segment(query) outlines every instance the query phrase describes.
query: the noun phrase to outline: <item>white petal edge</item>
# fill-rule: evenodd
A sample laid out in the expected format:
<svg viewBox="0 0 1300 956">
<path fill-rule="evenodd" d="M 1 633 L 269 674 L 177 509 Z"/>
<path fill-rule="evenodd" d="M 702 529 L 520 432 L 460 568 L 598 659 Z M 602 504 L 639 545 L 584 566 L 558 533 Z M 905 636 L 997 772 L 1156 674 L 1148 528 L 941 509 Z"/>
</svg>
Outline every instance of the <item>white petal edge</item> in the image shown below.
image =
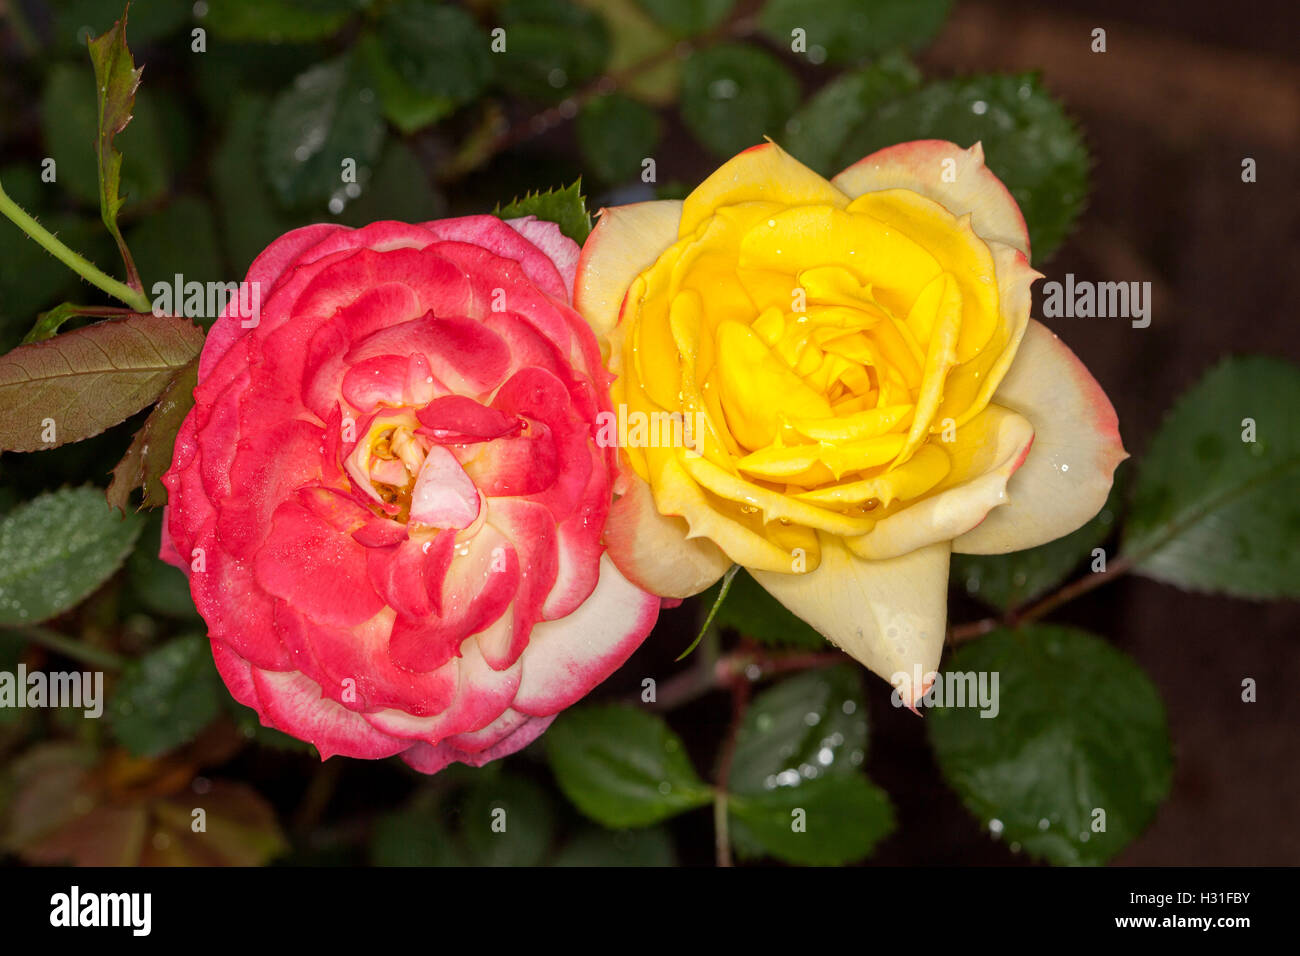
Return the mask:
<svg viewBox="0 0 1300 956">
<path fill-rule="evenodd" d="M 882 149 L 860 160 L 833 178 L 831 183 L 853 198 L 869 192 L 893 188 L 907 188 L 938 202 L 955 215 L 972 214 L 971 226 L 981 238 L 998 241 L 1014 247 L 1028 256 L 1030 252 L 1028 231 L 1018 205 L 1005 186 L 985 165 L 982 144 L 978 142 L 968 149 L 943 140 L 917 140 Z"/>
<path fill-rule="evenodd" d="M 1046 543 L 1078 529 L 1101 509 L 1110 491 L 1116 466 L 1127 457 L 1119 434 L 1117 416 L 1107 396 L 1085 366 L 1059 338 L 1039 322 L 1031 319 L 1013 364 L 994 394 L 994 401 L 1027 417 L 1035 428 L 1035 441 L 1024 463 L 1007 484 L 1008 503 L 992 511 L 981 525 L 955 539 L 953 549 L 960 553 L 989 554 L 1012 552 Z"/>
<path fill-rule="evenodd" d="M 518 712 L 535 716 L 551 716 L 582 698 L 626 661 L 654 627 L 661 603 L 660 598 L 636 587 L 622 575 L 608 555 L 602 555 L 596 589 L 579 608 L 563 619 L 535 624 L 523 657 L 523 676 L 512 706 Z"/>
</svg>

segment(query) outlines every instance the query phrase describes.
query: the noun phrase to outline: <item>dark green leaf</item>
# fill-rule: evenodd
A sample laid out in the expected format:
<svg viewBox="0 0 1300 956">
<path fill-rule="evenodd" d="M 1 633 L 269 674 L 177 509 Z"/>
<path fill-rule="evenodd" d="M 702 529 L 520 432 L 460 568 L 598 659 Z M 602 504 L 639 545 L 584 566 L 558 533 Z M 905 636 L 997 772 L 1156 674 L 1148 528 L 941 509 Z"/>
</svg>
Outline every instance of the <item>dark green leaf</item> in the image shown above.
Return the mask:
<svg viewBox="0 0 1300 956">
<path fill-rule="evenodd" d="M 1137 572 L 1181 587 L 1257 598 L 1300 597 L 1300 459 L 1300 431 L 1295 416 L 1300 404 L 1300 368 L 1279 358 L 1243 357 L 1224 360 L 1178 401 L 1163 423 L 1139 469 L 1133 508 L 1125 530 L 1123 553 L 1138 559 Z"/>
<path fill-rule="evenodd" d="M 128 664 L 114 692 L 109 708 L 110 725 L 117 740 L 133 754 L 140 756 L 155 756 L 191 741 L 219 714 L 221 696 L 225 693 L 211 659 L 208 639 L 198 635 L 189 635 L 172 640 Z"/>
<path fill-rule="evenodd" d="M 736 0 L 637 0 L 638 4 L 656 21 L 680 37 L 693 37 L 705 33 L 725 20 L 735 5 Z"/>
<path fill-rule="evenodd" d="M 443 97 L 455 103 L 467 102 L 478 95 L 492 76 L 493 62 L 489 38 L 468 13 L 456 7 L 424 0 L 399 0 L 387 8 L 379 25 L 379 35 L 386 52 L 386 60 L 408 85 L 421 93 Z"/>
<path fill-rule="evenodd" d="M 804 51 L 812 62 L 855 63 L 896 48 L 917 49 L 933 38 L 944 24 L 952 0 L 873 0 L 869 4 L 859 0 L 767 0 L 760 17 L 761 26 L 775 44 L 786 49 L 795 49 L 796 30 L 802 30 Z"/>
<path fill-rule="evenodd" d="M 187 577 L 184 572 L 160 559 L 161 512 L 153 512 L 138 544 L 127 562 L 127 574 L 132 593 L 149 612 L 169 617 L 198 620 L 199 616 L 193 602 Z"/>
<path fill-rule="evenodd" d="M 473 864 L 489 866 L 536 866 L 542 862 L 550 845 L 554 827 L 554 811 L 548 794 L 534 783 L 521 777 L 501 774 L 477 782 L 465 793 L 461 806 L 460 832 Z"/>
<path fill-rule="evenodd" d="M 517 198 L 503 207 L 498 205 L 493 214 L 503 219 L 521 218 L 531 215 L 543 220 L 557 223 L 562 233 L 580 245 L 585 242 L 591 230 L 591 221 L 581 189 L 581 179 L 567 187 L 550 189 L 545 192 L 533 192 Z"/>
<path fill-rule="evenodd" d="M 694 772 L 681 741 L 661 718 L 631 708 L 612 706 L 580 706 L 564 711 L 545 737 L 550 764 L 564 793 L 582 812 L 608 827 L 636 827 L 648 825 L 709 802 L 711 790 Z"/>
<path fill-rule="evenodd" d="M 1168 792 L 1172 766 L 1164 709 L 1152 683 L 1128 657 L 1093 635 L 1061 626 L 1031 625 L 1016 631 L 999 630 L 957 649 L 944 673 L 986 673 L 998 676 L 996 717 L 984 718 L 980 707 L 937 707 L 926 721 L 942 772 L 970 810 L 995 834 L 1032 854 L 1059 864 L 1099 864 L 1111 858 L 1145 827 Z"/>
<path fill-rule="evenodd" d="M 219 37 L 230 40 L 251 40 L 277 43 L 321 39 L 335 34 L 362 3 L 358 0 L 207 0 L 207 12 L 200 22 Z"/>
<path fill-rule="evenodd" d="M 728 157 L 761 142 L 764 136 L 778 136 L 798 103 L 800 93 L 799 84 L 791 72 L 771 54 L 755 47 L 732 43 L 720 45 L 698 52 L 686 61 L 683 73 L 681 109 L 683 119 L 695 137 L 715 154 Z"/>
<path fill-rule="evenodd" d="M 86 487 L 46 493 L 18 507 L 0 519 L 0 625 L 31 624 L 46 620 L 74 607 L 106 581 L 127 558 L 144 524 L 136 515 L 121 519 L 106 506 L 101 490 Z"/>
<path fill-rule="evenodd" d="M 124 14 L 127 0 L 59 0 L 58 4 L 53 4 L 55 45 L 60 52 L 84 54 L 89 39 L 107 32 Z M 136 0 L 130 6 L 130 32 L 135 45 L 141 46 L 175 31 L 190 18 L 191 8 L 188 3 L 165 0 Z"/>
<path fill-rule="evenodd" d="M 890 54 L 868 67 L 842 74 L 829 82 L 804 104 L 788 121 L 782 141 L 787 150 L 806 165 L 825 176 L 834 175 L 862 156 L 845 157 L 843 148 L 855 129 L 868 121 L 883 103 L 917 87 L 921 79 L 919 70 L 902 54 Z"/>
<path fill-rule="evenodd" d="M 114 146 L 114 139 L 130 121 L 142 70 L 136 68 L 126 40 L 126 13 L 106 34 L 88 42 L 89 51 L 94 69 L 97 94 L 98 114 L 96 149 L 99 203 L 103 222 L 115 240 L 126 266 L 128 285 L 140 289 L 140 280 L 117 223 L 117 218 L 124 201 L 120 193 L 123 156 Z"/>
<path fill-rule="evenodd" d="M 509 90 L 522 96 L 545 100 L 555 99 L 600 74 L 610 59 L 610 42 L 604 22 L 595 13 L 565 0 L 508 0 L 500 9 L 500 18 L 506 32 L 506 51 L 496 55 L 499 59 L 498 81 Z"/>
<path fill-rule="evenodd" d="M 729 593 L 718 612 L 716 622 L 719 627 L 728 628 L 770 646 L 800 647 L 812 650 L 827 648 L 824 638 L 809 625 L 795 616 L 770 594 L 745 570 L 736 576 Z M 702 596 L 708 600 L 713 593 L 711 589 Z"/>
<path fill-rule="evenodd" d="M 237 275 L 244 275 L 256 256 L 275 239 L 295 226 L 297 222 L 277 209 L 256 158 L 262 151 L 262 140 L 267 104 L 264 98 L 250 94 L 240 94 L 233 103 L 226 133 L 212 159 L 211 175 L 226 254 Z"/>
<path fill-rule="evenodd" d="M 616 93 L 589 100 L 580 113 L 577 122 L 577 135 L 586 163 L 595 175 L 607 182 L 618 182 L 636 176 L 642 169 L 643 160 L 650 157 L 660 137 L 661 127 L 658 115 L 647 106 Z"/>
<path fill-rule="evenodd" d="M 381 816 L 375 823 L 370 846 L 371 861 L 378 866 L 414 866 L 425 867 L 464 866 L 465 862 L 463 849 L 451 835 L 440 814 L 435 809 L 411 808 Z"/>
<path fill-rule="evenodd" d="M 1083 140 L 1072 121 L 1032 74 L 983 76 L 932 83 L 883 105 L 870 122 L 855 130 L 845 143 L 843 156 L 851 162 L 884 147 L 915 139 L 943 139 L 967 147 L 981 140 L 988 168 L 1006 185 L 1018 203 L 1028 225 L 1035 263 L 1048 259 L 1068 233 L 1086 197 L 1089 160 Z"/>
<path fill-rule="evenodd" d="M 384 45 L 374 33 L 366 33 L 358 43 L 357 48 L 381 101 L 383 116 L 408 135 L 434 123 L 453 111 L 456 103 L 447 96 L 422 92 L 409 84 L 388 60 Z"/>
<path fill-rule="evenodd" d="M 365 83 L 364 70 L 350 53 L 307 70 L 275 98 L 268 115 L 263 147 L 266 171 L 275 194 L 286 205 L 324 204 L 337 196 L 340 208 L 348 184 L 344 182 L 345 160 L 354 161 L 357 183 L 368 177 L 382 149 L 386 130 L 376 92 Z"/>
<path fill-rule="evenodd" d="M 663 825 L 636 830 L 621 830 L 617 831 L 588 827 L 574 837 L 554 859 L 552 865 L 560 867 L 667 867 L 676 865 L 676 854 L 670 834 Z"/>
<path fill-rule="evenodd" d="M 388 219 L 411 222 L 435 220 L 445 212 L 445 201 L 431 186 L 430 178 L 409 146 L 400 140 L 390 139 L 372 176 L 362 186 L 360 196 L 349 200 L 338 220 L 345 224 L 360 227 L 375 221 Z"/>
<path fill-rule="evenodd" d="M 781 787 L 794 787 L 822 776 L 858 772 L 865 759 L 867 744 L 867 714 L 861 691 L 859 667 L 842 665 L 829 668 L 810 670 L 785 679 L 756 697 L 746 714 L 738 736 L 728 789 L 734 794 L 759 796 Z"/>
<path fill-rule="evenodd" d="M 770 855 L 791 863 L 810 865 L 838 865 L 868 857 L 875 845 L 894 829 L 894 814 L 887 795 L 860 774 L 834 774 L 803 781 L 794 786 L 781 786 L 758 795 L 730 795 L 728 801 L 732 835 L 740 855 L 749 857 Z"/>
<path fill-rule="evenodd" d="M 953 554 L 949 579 L 963 587 L 968 594 L 1002 611 L 1023 605 L 1062 583 L 1070 573 L 1091 558 L 1093 550 L 1103 543 L 1115 528 L 1122 502 L 1121 481 L 1117 477 L 1106 502 L 1096 516 L 1074 532 L 1041 546 L 1008 554 L 994 555 Z"/>
<path fill-rule="evenodd" d="M 123 458 L 113 470 L 113 477 L 106 495 L 109 505 L 124 512 L 128 509 L 130 492 L 141 485 L 144 489 L 143 508 L 161 507 L 167 503 L 167 493 L 160 477 L 170 468 L 177 431 L 194 403 L 193 391 L 197 384 L 198 359 L 194 359 L 176 373 L 160 395 L 158 402 L 133 440 Z"/>
<path fill-rule="evenodd" d="M 0 357 L 0 448 L 18 451 L 43 450 L 96 435 L 154 402 L 179 369 L 198 355 L 203 343 L 203 333 L 186 319 L 148 314 L 96 323 L 40 342 L 22 346 Z"/>
</svg>

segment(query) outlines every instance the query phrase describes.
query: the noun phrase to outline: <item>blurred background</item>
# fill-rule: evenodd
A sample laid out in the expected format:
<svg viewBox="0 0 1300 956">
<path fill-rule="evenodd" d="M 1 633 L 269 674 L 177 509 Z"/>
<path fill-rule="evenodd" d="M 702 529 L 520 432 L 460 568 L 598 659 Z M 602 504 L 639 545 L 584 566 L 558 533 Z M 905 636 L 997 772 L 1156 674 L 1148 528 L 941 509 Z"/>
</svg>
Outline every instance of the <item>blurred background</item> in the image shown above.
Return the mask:
<svg viewBox="0 0 1300 956">
<path fill-rule="evenodd" d="M 1140 457 L 1172 402 L 1226 354 L 1259 353 L 1297 360 L 1300 144 L 1300 14 L 1290 0 L 1230 4 L 1104 0 L 808 3 L 713 0 L 513 0 L 451 4 L 349 0 L 137 0 L 126 33 L 144 77 L 134 120 L 122 135 L 125 235 L 144 278 L 237 279 L 271 238 L 310 221 L 416 220 L 487 211 L 527 192 L 581 182 L 590 207 L 685 194 L 728 156 L 768 135 L 826 174 L 875 148 L 918 135 L 985 142 L 991 168 L 1011 184 L 1034 229 L 1034 265 L 1051 278 L 1151 282 L 1154 320 L 1143 330 L 1117 319 L 1050 319 L 1113 400 L 1127 449 Z M 182 575 L 157 561 L 157 515 L 143 521 L 121 571 L 46 629 L 101 651 L 110 667 L 110 720 L 88 721 L 62 713 L 0 712 L 0 813 L 9 813 L 5 861 L 386 863 L 713 862 L 712 820 L 704 809 L 643 832 L 610 834 L 584 819 L 558 792 L 538 746 L 480 772 L 456 767 L 426 782 L 397 762 L 328 761 L 256 722 L 216 681 Z M 1297 606 L 1194 594 L 1130 575 L 1066 606 L 1053 617 L 1105 636 L 1138 663 L 1165 701 L 1174 762 L 1171 792 L 1147 829 L 1113 859 L 1123 865 L 1300 863 Z M 0 12 L 0 178 L 7 192 L 72 246 L 112 273 L 116 254 L 99 220 L 93 153 L 95 90 L 85 39 L 111 28 L 121 4 L 96 0 L 4 0 Z M 865 770 L 894 803 L 897 825 L 868 858 L 870 864 L 1033 864 L 987 831 L 943 780 L 920 719 L 890 706 L 887 685 L 871 678 L 864 687 L 872 738 Z M 41 312 L 66 299 L 92 302 L 91 291 L 6 221 L 0 221 L 0 353 L 16 346 Z M 103 487 L 143 415 L 94 439 L 39 454 L 0 457 L 0 515 L 46 490 L 89 483 Z M 651 640 L 593 697 L 635 700 L 645 675 L 668 681 L 702 620 L 701 601 L 666 613 Z M 537 831 L 503 851 L 458 831 L 458 820 L 505 787 L 546 809 Z M 710 767 L 731 715 L 727 696 L 715 692 L 676 709 L 669 718 L 697 768 Z M 0 669 L 59 667 L 59 644 L 0 630 Z M 952 622 L 988 614 L 954 579 Z M 187 792 L 207 795 L 209 833 L 190 832 Z M 357 158 L 359 189 L 338 185 L 339 160 Z M 1021 102 L 985 74 L 1015 74 Z M 484 52 L 498 25 L 509 41 L 499 57 Z M 1258 703 L 1242 706 L 1241 681 L 1258 680 Z M 807 29 L 806 48 L 791 51 L 791 25 Z M 113 672 L 123 661 L 150 655 L 151 667 Z M 57 183 L 41 182 L 44 158 L 57 160 Z M 1255 159 L 1257 181 L 1242 182 L 1243 159 Z M 725 628 L 709 640 L 729 648 L 738 638 Z M 1106 52 L 1093 52 L 1095 29 L 1105 29 Z"/>
</svg>

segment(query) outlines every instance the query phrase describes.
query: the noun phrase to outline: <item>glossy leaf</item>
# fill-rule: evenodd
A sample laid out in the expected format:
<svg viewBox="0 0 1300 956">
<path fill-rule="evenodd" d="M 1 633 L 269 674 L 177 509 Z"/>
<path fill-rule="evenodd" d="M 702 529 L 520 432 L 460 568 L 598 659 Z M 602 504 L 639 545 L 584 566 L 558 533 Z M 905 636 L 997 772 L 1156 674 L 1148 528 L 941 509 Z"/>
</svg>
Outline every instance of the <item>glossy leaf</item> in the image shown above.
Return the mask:
<svg viewBox="0 0 1300 956">
<path fill-rule="evenodd" d="M 788 862 L 807 865 L 839 865 L 868 857 L 877 843 L 894 829 L 894 812 L 886 794 L 860 774 L 831 774 L 791 787 L 780 787 L 759 795 L 730 795 L 728 801 L 732 835 L 739 853 L 748 857 L 771 855 Z"/>
<path fill-rule="evenodd" d="M 871 0 L 870 4 L 858 0 L 766 0 L 760 15 L 760 24 L 772 42 L 791 50 L 800 30 L 805 53 L 811 62 L 855 63 L 896 48 L 916 49 L 928 42 L 938 33 L 947 16 L 952 0 Z"/>
<path fill-rule="evenodd" d="M 711 789 L 696 775 L 680 739 L 661 718 L 629 707 L 609 706 L 580 706 L 564 711 L 544 737 L 551 767 L 563 792 L 583 813 L 609 827 L 644 827 L 711 801 Z"/>
<path fill-rule="evenodd" d="M 1049 258 L 1069 232 L 1086 198 L 1089 158 L 1083 140 L 1074 123 L 1033 74 L 1012 75 L 990 75 L 936 82 L 883 104 L 870 122 L 858 129 L 845 141 L 843 157 L 859 158 L 884 147 L 915 139 L 944 139 L 965 147 L 982 141 L 988 168 L 1003 181 L 1019 204 L 1029 228 L 1034 265 Z"/>
<path fill-rule="evenodd" d="M 1295 545 L 1300 529 L 1300 431 L 1295 418 L 1300 402 L 1300 368 L 1276 357 L 1241 357 L 1224 360 L 1178 401 L 1160 428 L 1138 470 L 1134 501 L 1123 543 L 1123 553 L 1137 559 L 1137 572 L 1184 588 L 1258 598 L 1300 597 L 1300 554 Z"/>
<path fill-rule="evenodd" d="M 948 661 L 944 673 L 985 673 L 998 675 L 996 717 L 981 717 L 981 707 L 935 707 L 926 722 L 941 770 L 971 812 L 995 835 L 1016 847 L 1059 864 L 1102 864 L 1142 832 L 1169 791 L 1172 763 L 1164 709 L 1156 689 L 1131 659 L 1092 634 L 1066 627 L 1033 624 L 1016 631 L 998 630 L 959 648 Z"/>
<path fill-rule="evenodd" d="M 777 137 L 798 104 L 800 93 L 798 81 L 782 63 L 766 51 L 739 43 L 729 43 L 699 51 L 687 60 L 683 72 L 681 110 L 683 119 L 694 136 L 716 155 L 727 158 L 762 141 L 765 136 Z"/>
<path fill-rule="evenodd" d="M 106 496 L 109 505 L 124 512 L 128 509 L 130 493 L 137 487 L 144 487 L 143 508 L 161 507 L 167 503 L 167 492 L 161 481 L 162 475 L 170 468 L 177 432 L 194 403 L 193 391 L 197 384 L 197 358 L 178 371 L 160 395 L 158 402 L 133 440 L 123 458 L 115 468 Z"/>
<path fill-rule="evenodd" d="M 0 625 L 35 624 L 69 610 L 101 586 L 118 569 L 131 551 L 144 523 L 137 516 L 119 517 L 106 506 L 101 490 L 86 487 L 46 493 L 8 512 L 0 521 Z"/>
<path fill-rule="evenodd" d="M 136 756 L 155 756 L 193 740 L 220 712 L 224 688 L 212 663 L 209 641 L 199 634 L 173 639 L 129 663 L 114 691 L 108 710 L 109 721 L 115 738 Z"/>
<path fill-rule="evenodd" d="M 586 164 L 597 177 L 611 183 L 633 178 L 643 170 L 643 161 L 652 156 L 661 134 L 661 124 L 657 113 L 648 107 L 627 97 L 615 93 L 608 96 L 597 97 L 587 102 L 578 116 L 576 133 Z"/>
</svg>

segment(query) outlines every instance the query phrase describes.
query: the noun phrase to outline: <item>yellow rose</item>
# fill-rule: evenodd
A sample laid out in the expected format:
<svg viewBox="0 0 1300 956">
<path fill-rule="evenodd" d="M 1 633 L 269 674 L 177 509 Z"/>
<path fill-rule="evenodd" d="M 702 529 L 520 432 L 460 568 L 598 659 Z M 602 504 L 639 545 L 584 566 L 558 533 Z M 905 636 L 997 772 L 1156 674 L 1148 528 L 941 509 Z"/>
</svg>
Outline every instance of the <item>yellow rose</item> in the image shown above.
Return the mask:
<svg viewBox="0 0 1300 956">
<path fill-rule="evenodd" d="M 575 303 L 602 339 L 615 380 L 612 399 L 629 421 L 682 422 L 675 442 L 655 441 L 669 430 L 652 428 L 622 449 L 623 476 L 605 536 L 615 563 L 640 587 L 680 598 L 705 590 L 733 563 L 743 565 L 784 605 L 882 677 L 935 670 L 945 637 L 947 580 L 950 552 L 1001 553 L 1042 544 L 1076 529 L 1100 510 L 1123 452 L 1112 407 L 1097 383 L 1063 343 L 1030 316 L 1032 270 L 1025 221 L 1007 189 L 985 166 L 979 143 L 967 150 L 943 141 L 919 141 L 881 150 L 827 181 L 769 142 L 732 158 L 683 201 L 648 202 L 603 210 L 580 260 Z M 925 692 L 908 678 L 898 690 L 910 702 Z"/>
</svg>

